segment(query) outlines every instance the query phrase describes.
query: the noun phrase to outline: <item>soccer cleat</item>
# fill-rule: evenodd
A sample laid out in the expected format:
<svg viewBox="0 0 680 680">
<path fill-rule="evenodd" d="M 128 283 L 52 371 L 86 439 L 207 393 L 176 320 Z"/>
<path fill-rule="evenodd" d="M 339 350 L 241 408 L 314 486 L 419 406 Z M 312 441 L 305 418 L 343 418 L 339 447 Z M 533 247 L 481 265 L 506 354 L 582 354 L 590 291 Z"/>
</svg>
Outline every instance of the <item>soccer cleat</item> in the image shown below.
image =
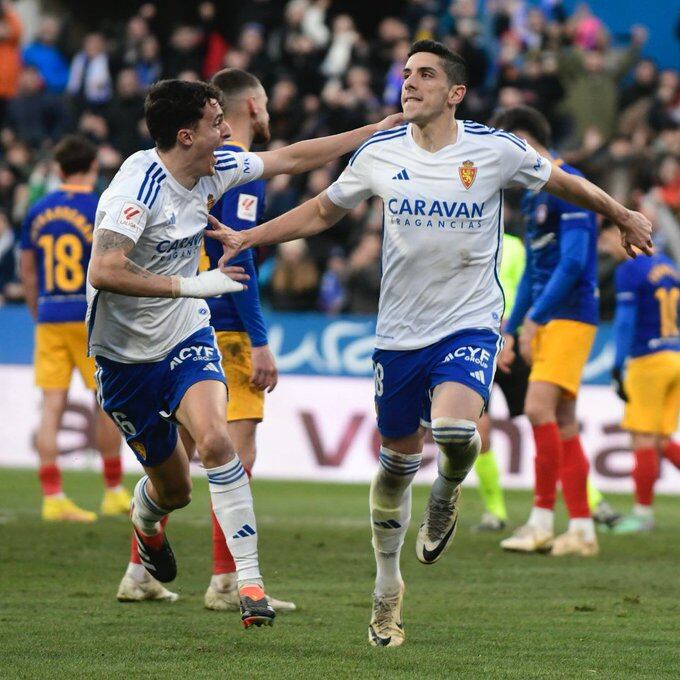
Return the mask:
<svg viewBox="0 0 680 680">
<path fill-rule="evenodd" d="M 96 513 L 79 508 L 71 499 L 64 497 L 44 497 L 42 508 L 42 519 L 46 521 L 59 521 L 89 523 L 94 522 L 98 519 Z"/>
<path fill-rule="evenodd" d="M 264 590 L 260 586 L 253 584 L 247 584 L 239 589 L 240 608 L 242 614 L 241 618 L 244 628 L 249 628 L 252 626 L 273 625 L 273 621 L 276 615 L 274 610 L 267 600 Z"/>
<path fill-rule="evenodd" d="M 457 503 L 460 497 L 460 485 L 455 490 L 450 501 L 435 498 L 430 495 L 423 520 L 416 539 L 416 554 L 419 561 L 424 564 L 431 564 L 435 562 L 444 554 L 455 534 L 457 525 L 458 513 Z"/>
<path fill-rule="evenodd" d="M 612 532 L 615 534 L 622 535 L 649 532 L 654 528 L 654 520 L 652 516 L 646 517 L 634 514 L 630 514 L 623 518 L 613 527 Z"/>
<path fill-rule="evenodd" d="M 496 532 L 504 530 L 506 526 L 506 522 L 494 514 L 489 512 L 484 512 L 480 521 L 474 528 L 475 531 L 480 532 Z"/>
<path fill-rule="evenodd" d="M 162 543 L 160 548 L 155 548 L 148 542 L 158 537 L 145 537 L 133 523 L 134 534 L 135 534 L 139 558 L 149 574 L 157 580 L 163 583 L 171 582 L 177 576 L 177 568 L 174 554 L 171 548 L 164 530 L 162 528 Z"/>
<path fill-rule="evenodd" d="M 178 594 L 168 590 L 147 572 L 145 572 L 142 582 L 134 579 L 129 575 L 125 574 L 120 582 L 117 594 L 117 600 L 121 602 L 158 601 L 176 602 L 179 598 Z"/>
<path fill-rule="evenodd" d="M 552 556 L 561 556 L 574 555 L 584 557 L 588 557 L 597 555 L 599 551 L 597 539 L 587 540 L 581 530 L 570 530 L 556 537 L 553 542 L 551 553 Z"/>
<path fill-rule="evenodd" d="M 612 529 L 622 520 L 622 515 L 614 510 L 606 501 L 602 500 L 596 505 L 591 514 L 595 523 L 604 529 Z"/>
<path fill-rule="evenodd" d="M 101 511 L 102 515 L 109 516 L 128 515 L 130 511 L 131 501 L 131 496 L 125 488 L 118 489 L 106 489 L 101 506 Z"/>
<path fill-rule="evenodd" d="M 214 576 L 204 596 L 204 605 L 206 609 L 217 611 L 240 611 L 240 602 L 237 581 L 235 573 L 226 573 Z M 218 583 L 214 584 L 215 580 Z"/>
<path fill-rule="evenodd" d="M 511 536 L 501 541 L 500 545 L 502 549 L 509 551 L 532 553 L 531 552 L 543 553 L 550 551 L 552 547 L 554 538 L 554 533 L 528 524 L 525 524 L 517 529 Z"/>
<path fill-rule="evenodd" d="M 403 609 L 404 583 L 396 595 L 388 596 L 381 596 L 374 594 L 372 616 L 368 631 L 368 641 L 373 646 L 394 647 L 403 645 L 405 640 L 405 633 L 403 623 Z"/>
</svg>

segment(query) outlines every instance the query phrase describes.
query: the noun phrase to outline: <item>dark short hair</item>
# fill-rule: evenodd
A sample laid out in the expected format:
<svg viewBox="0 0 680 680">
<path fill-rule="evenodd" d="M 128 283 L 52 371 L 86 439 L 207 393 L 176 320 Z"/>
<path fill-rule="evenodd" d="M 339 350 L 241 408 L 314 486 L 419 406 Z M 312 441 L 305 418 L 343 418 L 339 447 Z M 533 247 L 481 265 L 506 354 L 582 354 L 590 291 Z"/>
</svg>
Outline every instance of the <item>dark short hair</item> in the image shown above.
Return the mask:
<svg viewBox="0 0 680 680">
<path fill-rule="evenodd" d="M 213 85 L 202 82 L 193 82 L 175 79 L 161 80 L 153 85 L 146 96 L 145 105 L 145 118 L 149 132 L 157 147 L 161 150 L 168 150 L 175 146 L 178 130 L 185 128 L 195 129 L 203 115 L 203 109 L 210 100 L 216 100 L 221 103 L 221 95 L 219 90 Z"/>
<path fill-rule="evenodd" d="M 551 142 L 551 130 L 550 125 L 546 117 L 536 109 L 529 106 L 522 105 L 511 108 L 502 110 L 493 116 L 490 123 L 493 127 L 500 128 L 510 132 L 514 132 L 521 130 L 528 133 L 541 145 L 545 147 L 549 146 Z"/>
<path fill-rule="evenodd" d="M 97 156 L 98 150 L 96 145 L 81 135 L 70 134 L 65 136 L 59 141 L 55 147 L 53 156 L 65 176 L 88 171 L 92 165 Z"/>
<path fill-rule="evenodd" d="M 450 85 L 467 85 L 468 80 L 467 71 L 467 65 L 464 59 L 458 54 L 441 43 L 431 40 L 420 40 L 414 42 L 408 55 L 409 58 L 417 53 L 425 52 L 434 54 L 440 57 L 445 72 Z"/>
<path fill-rule="evenodd" d="M 226 68 L 217 72 L 211 79 L 211 83 L 220 90 L 225 97 L 238 95 L 248 89 L 261 87 L 261 81 L 253 74 L 243 70 L 235 68 Z"/>
</svg>

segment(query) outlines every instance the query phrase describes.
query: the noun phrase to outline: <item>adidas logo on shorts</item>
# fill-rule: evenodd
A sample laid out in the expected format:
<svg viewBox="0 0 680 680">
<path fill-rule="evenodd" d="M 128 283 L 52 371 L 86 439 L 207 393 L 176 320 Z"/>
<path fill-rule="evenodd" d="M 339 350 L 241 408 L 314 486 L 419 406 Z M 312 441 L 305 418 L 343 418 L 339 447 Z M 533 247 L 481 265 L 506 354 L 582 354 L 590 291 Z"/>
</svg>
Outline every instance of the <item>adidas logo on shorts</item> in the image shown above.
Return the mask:
<svg viewBox="0 0 680 680">
<path fill-rule="evenodd" d="M 477 380 L 482 384 L 485 385 L 485 379 L 484 372 L 480 370 L 476 371 L 473 371 L 468 374 Z"/>
</svg>

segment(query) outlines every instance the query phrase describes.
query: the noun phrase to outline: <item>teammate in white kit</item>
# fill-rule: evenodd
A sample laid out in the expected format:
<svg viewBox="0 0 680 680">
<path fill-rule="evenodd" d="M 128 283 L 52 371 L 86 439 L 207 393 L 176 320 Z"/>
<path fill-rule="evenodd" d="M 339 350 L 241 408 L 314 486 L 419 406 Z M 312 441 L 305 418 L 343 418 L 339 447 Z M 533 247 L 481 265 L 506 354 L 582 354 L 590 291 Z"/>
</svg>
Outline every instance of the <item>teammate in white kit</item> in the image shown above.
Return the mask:
<svg viewBox="0 0 680 680">
<path fill-rule="evenodd" d="M 606 215 L 619 224 L 626 243 L 651 251 L 651 225 L 642 215 L 628 211 L 590 183 L 552 166 L 523 140 L 507 132 L 455 119 L 455 109 L 465 95 L 466 68 L 463 60 L 438 42 L 420 41 L 414 44 L 405 67 L 402 100 L 406 124 L 377 134 L 358 149 L 340 178 L 325 192 L 288 213 L 251 230 L 237 232 L 224 228 L 210 234 L 223 242 L 228 257 L 241 248 L 310 236 L 330 227 L 361 201 L 375 195 L 382 197 L 384 213 L 383 272 L 374 357 L 376 406 L 382 442 L 379 467 L 370 489 L 370 508 L 377 572 L 369 640 L 372 645 L 397 646 L 404 642 L 402 606 L 404 588 L 398 560 L 410 517 L 410 484 L 421 462 L 425 426 L 429 426 L 439 450 L 438 469 L 416 542 L 417 559 L 428 565 L 437 561 L 450 543 L 456 528 L 460 487 L 481 448 L 477 424 L 489 394 L 501 340 L 499 329 L 505 306 L 497 272 L 501 257 L 503 222 L 503 188 L 514 182 L 536 191 L 543 189 Z"/>
<path fill-rule="evenodd" d="M 208 84 L 173 80 L 160 82 L 150 89 L 145 105 L 146 122 L 157 148 L 136 153 L 127 159 L 101 198 L 97 209 L 93 253 L 88 274 L 88 306 L 89 350 L 97 362 L 98 397 L 102 406 L 118 425 L 147 473 L 135 487 L 132 517 L 140 557 L 147 570 L 160 582 L 170 582 L 176 575 L 175 560 L 161 523 L 169 512 L 190 503 L 191 483 L 187 456 L 177 433 L 176 421 L 183 425 L 195 442 L 207 472 L 213 507 L 236 563 L 243 626 L 271 623 L 275 613 L 266 600 L 258 562 L 256 524 L 248 479 L 228 437 L 225 414 L 227 391 L 207 305 L 203 298 L 242 290 L 243 270 L 235 266 L 196 274 L 204 230 L 212 204 L 230 187 L 277 174 L 306 172 L 350 151 L 378 130 L 390 128 L 396 118 L 340 135 L 304 142 L 263 154 L 215 152 L 230 133 L 221 111 L 219 90 Z"/>
</svg>

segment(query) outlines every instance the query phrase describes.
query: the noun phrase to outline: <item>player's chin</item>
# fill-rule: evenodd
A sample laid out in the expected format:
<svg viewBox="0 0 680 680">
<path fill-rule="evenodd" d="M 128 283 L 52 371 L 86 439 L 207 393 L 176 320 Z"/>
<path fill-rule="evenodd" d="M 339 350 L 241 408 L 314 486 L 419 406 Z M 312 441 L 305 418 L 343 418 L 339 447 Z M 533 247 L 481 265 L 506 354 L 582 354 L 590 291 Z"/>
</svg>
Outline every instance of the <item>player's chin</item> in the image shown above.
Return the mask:
<svg viewBox="0 0 680 680">
<path fill-rule="evenodd" d="M 404 120 L 407 122 L 417 122 L 421 108 L 419 102 L 407 101 L 402 104 L 403 114 Z"/>
</svg>

